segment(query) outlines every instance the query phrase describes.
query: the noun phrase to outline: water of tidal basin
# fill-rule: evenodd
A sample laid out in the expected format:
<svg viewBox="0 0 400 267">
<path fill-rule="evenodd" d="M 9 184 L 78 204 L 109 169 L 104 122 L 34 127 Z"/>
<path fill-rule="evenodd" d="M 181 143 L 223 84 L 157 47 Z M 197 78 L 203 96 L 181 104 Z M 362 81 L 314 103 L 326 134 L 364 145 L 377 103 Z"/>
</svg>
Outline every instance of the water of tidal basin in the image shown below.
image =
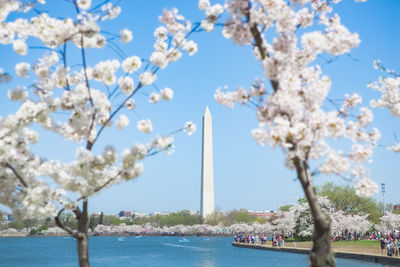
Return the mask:
<svg viewBox="0 0 400 267">
<path fill-rule="evenodd" d="M 179 242 L 180 237 L 127 237 L 125 241 L 118 241 L 116 237 L 90 237 L 90 256 L 91 266 L 144 266 L 148 267 L 155 266 L 189 266 L 210 267 L 245 266 L 308 266 L 308 255 L 239 248 L 231 246 L 232 238 L 224 237 L 211 237 L 207 240 L 203 240 L 199 237 L 188 237 L 189 242 Z M 45 266 L 55 266 L 59 267 L 70 266 L 77 266 L 76 241 L 70 238 L 58 237 L 27 237 L 25 238 L 0 238 L 0 266 L 16 266 L 20 267 Z M 337 266 L 341 267 L 370 266 L 385 266 L 369 262 L 343 259 L 337 259 Z"/>
</svg>

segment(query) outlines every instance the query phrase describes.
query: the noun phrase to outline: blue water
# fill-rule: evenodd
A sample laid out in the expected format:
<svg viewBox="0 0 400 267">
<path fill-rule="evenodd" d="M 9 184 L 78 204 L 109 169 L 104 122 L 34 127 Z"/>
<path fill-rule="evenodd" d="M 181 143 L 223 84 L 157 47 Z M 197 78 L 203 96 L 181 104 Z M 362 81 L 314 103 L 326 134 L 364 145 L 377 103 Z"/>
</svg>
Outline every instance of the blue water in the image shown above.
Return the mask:
<svg viewBox="0 0 400 267">
<path fill-rule="evenodd" d="M 186 237 L 190 242 L 179 242 L 180 237 L 128 237 L 123 241 L 118 241 L 116 237 L 90 237 L 90 258 L 91 266 L 147 266 L 178 266 L 213 267 L 244 266 L 308 266 L 308 255 L 240 248 L 236 248 L 231 245 L 232 238 L 224 237 L 211 237 L 207 240 L 203 240 L 199 237 Z M 45 266 L 55 266 L 60 267 L 77 266 L 76 241 L 70 238 L 58 237 L 28 237 L 26 238 L 0 238 L 0 266 L 24 267 Z M 337 266 L 341 267 L 372 266 L 386 266 L 369 262 L 343 259 L 337 259 Z"/>
</svg>

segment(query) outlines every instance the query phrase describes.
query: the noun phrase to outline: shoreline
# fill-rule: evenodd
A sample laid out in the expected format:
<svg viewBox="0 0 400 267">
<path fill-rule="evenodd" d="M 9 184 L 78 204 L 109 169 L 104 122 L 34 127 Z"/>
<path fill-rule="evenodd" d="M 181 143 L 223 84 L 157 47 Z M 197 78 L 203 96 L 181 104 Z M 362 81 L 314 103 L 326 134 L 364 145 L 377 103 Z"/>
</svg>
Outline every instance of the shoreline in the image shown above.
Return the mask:
<svg viewBox="0 0 400 267">
<path fill-rule="evenodd" d="M 12 233 L 8 234 L 0 234 L 0 238 L 3 237 L 25 237 L 29 236 L 28 234 L 20 233 Z"/>
<path fill-rule="evenodd" d="M 351 252 L 339 251 L 334 251 L 335 257 L 338 258 L 352 259 L 357 260 L 368 261 L 378 263 L 394 265 L 399 266 L 400 264 L 400 257 L 393 257 L 376 254 L 362 253 Z M 310 249 L 303 248 L 287 247 L 274 247 L 266 245 L 256 244 L 240 243 L 232 242 L 232 246 L 240 248 L 255 249 L 274 251 L 281 252 L 291 253 L 304 254 L 310 254 Z"/>
<path fill-rule="evenodd" d="M 97 235 L 89 234 L 89 237 L 118 237 L 122 236 L 129 237 L 134 237 L 138 236 L 147 237 L 151 236 L 158 237 L 168 236 L 169 237 L 180 237 L 184 236 L 191 237 L 205 237 L 203 236 L 212 237 L 232 237 L 232 235 L 207 234 L 198 235 L 196 234 L 167 234 L 163 235 L 157 234 L 109 234 Z M 59 234 L 54 234 L 32 235 L 20 233 L 21 234 L 0 234 L 0 238 L 3 237 L 73 237 L 67 234 L 63 235 Z"/>
</svg>

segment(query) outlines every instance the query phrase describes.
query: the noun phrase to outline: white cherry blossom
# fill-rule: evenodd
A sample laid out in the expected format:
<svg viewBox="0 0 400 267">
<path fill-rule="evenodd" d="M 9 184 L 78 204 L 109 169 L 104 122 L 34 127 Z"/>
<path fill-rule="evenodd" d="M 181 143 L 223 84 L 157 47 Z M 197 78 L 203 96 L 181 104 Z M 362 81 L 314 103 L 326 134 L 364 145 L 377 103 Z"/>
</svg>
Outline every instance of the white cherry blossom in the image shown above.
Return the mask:
<svg viewBox="0 0 400 267">
<path fill-rule="evenodd" d="M 355 184 L 355 187 L 354 185 L 357 195 L 358 195 L 362 197 L 370 197 L 379 191 L 379 186 L 369 178 L 364 178 Z"/>
<path fill-rule="evenodd" d="M 119 78 L 118 83 L 118 84 L 120 88 L 122 93 L 127 94 L 131 94 L 134 89 L 134 83 L 132 78 L 128 76 L 126 76 Z"/>
<path fill-rule="evenodd" d="M 153 72 L 149 71 L 145 71 L 140 75 L 139 79 L 142 84 L 146 86 L 150 85 L 155 81 L 157 77 L 156 76 Z"/>
<path fill-rule="evenodd" d="M 77 5 L 78 3 L 79 8 L 86 10 L 90 8 L 91 4 L 92 1 L 90 0 L 77 0 Z"/>
<path fill-rule="evenodd" d="M 165 100 L 172 100 L 174 92 L 173 91 L 173 90 L 167 87 L 163 89 L 160 92 L 161 98 L 163 98 Z"/>
<path fill-rule="evenodd" d="M 163 69 L 168 65 L 168 63 L 166 55 L 163 53 L 158 51 L 154 51 L 150 58 L 150 62 L 154 65 L 159 67 Z"/>
<path fill-rule="evenodd" d="M 153 129 L 151 121 L 148 119 L 144 120 L 141 120 L 137 122 L 137 126 L 138 130 L 142 132 L 147 134 L 153 131 Z"/>
<path fill-rule="evenodd" d="M 121 30 L 120 34 L 120 38 L 123 43 L 127 43 L 131 41 L 133 37 L 132 32 L 128 29 L 125 29 Z"/>
<path fill-rule="evenodd" d="M 20 39 L 13 41 L 13 47 L 15 52 L 20 55 L 26 55 L 27 53 L 27 46 L 24 40 Z"/>
<path fill-rule="evenodd" d="M 129 125 L 129 120 L 127 116 L 125 115 L 120 115 L 118 120 L 116 122 L 117 127 L 120 131 L 121 130 L 125 128 Z"/>
<path fill-rule="evenodd" d="M 189 121 L 185 123 L 184 130 L 189 136 L 196 132 L 197 130 L 197 126 L 191 121 Z"/>
<path fill-rule="evenodd" d="M 149 102 L 154 104 L 159 102 L 161 98 L 161 95 L 157 93 L 154 92 L 150 94 L 149 98 Z"/>
<path fill-rule="evenodd" d="M 122 63 L 122 67 L 124 71 L 128 73 L 132 73 L 136 71 L 141 68 L 142 64 L 142 62 L 140 58 L 136 56 L 132 56 L 125 59 Z"/>
<path fill-rule="evenodd" d="M 16 64 L 15 69 L 16 72 L 19 77 L 26 78 L 28 76 L 30 69 L 30 64 L 25 62 L 21 62 L 21 63 Z"/>
</svg>

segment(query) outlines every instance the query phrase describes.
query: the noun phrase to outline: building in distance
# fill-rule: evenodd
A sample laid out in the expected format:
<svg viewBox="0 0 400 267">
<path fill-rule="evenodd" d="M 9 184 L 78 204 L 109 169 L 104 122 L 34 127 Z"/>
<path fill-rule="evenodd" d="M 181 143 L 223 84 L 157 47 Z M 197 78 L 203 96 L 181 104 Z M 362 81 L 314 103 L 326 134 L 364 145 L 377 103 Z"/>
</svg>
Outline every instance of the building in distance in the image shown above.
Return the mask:
<svg viewBox="0 0 400 267">
<path fill-rule="evenodd" d="M 253 216 L 257 218 L 263 218 L 267 219 L 271 217 L 274 213 L 273 211 L 258 211 L 248 210 L 248 213 Z"/>
</svg>

